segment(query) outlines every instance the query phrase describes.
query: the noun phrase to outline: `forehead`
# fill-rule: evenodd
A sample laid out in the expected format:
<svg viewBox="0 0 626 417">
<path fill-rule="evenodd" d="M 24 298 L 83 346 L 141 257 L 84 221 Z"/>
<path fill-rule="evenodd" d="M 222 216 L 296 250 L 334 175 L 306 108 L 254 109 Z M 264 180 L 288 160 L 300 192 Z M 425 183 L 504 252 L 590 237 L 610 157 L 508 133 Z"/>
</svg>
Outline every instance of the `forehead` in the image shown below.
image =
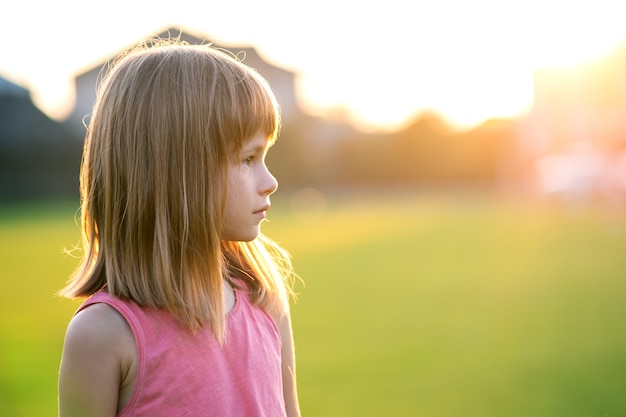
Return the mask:
<svg viewBox="0 0 626 417">
<path fill-rule="evenodd" d="M 273 144 L 268 136 L 264 134 L 259 133 L 254 136 L 243 143 L 242 152 L 250 151 L 255 150 L 264 150 L 269 148 Z"/>
</svg>

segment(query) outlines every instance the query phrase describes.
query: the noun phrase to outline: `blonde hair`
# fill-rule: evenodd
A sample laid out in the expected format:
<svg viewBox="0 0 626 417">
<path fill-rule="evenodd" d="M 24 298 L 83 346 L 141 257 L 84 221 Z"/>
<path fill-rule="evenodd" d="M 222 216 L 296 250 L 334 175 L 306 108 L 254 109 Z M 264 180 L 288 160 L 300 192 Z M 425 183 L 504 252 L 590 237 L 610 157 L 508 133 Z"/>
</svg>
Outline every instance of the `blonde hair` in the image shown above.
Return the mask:
<svg viewBox="0 0 626 417">
<path fill-rule="evenodd" d="M 207 45 L 191 45 L 178 41 L 152 41 L 121 56 L 102 80 L 87 133 L 81 169 L 81 216 L 84 253 L 82 261 L 61 294 L 71 298 L 86 297 L 104 288 L 113 295 L 145 306 L 166 309 L 193 331 L 208 323 L 217 339 L 223 342 L 225 335 L 225 305 L 222 282 L 236 277 L 244 280 L 250 290 L 250 301 L 270 312 L 282 313 L 288 309 L 287 295 L 290 291 L 291 263 L 287 253 L 262 234 L 251 242 L 223 242 L 221 238 L 227 189 L 227 167 L 232 158 L 238 154 L 245 142 L 260 132 L 274 142 L 280 127 L 280 112 L 274 96 L 264 79 L 232 56 Z"/>
</svg>

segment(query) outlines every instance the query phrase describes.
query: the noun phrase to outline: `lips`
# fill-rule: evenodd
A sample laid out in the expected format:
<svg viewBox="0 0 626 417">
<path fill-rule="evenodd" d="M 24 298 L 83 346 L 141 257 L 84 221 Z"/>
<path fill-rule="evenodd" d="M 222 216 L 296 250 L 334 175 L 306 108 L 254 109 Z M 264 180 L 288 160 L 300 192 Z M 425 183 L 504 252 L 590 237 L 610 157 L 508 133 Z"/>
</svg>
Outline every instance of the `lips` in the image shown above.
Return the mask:
<svg viewBox="0 0 626 417">
<path fill-rule="evenodd" d="M 259 209 L 260 210 L 255 211 L 255 213 L 259 213 L 263 211 L 268 211 L 270 209 L 270 205 L 268 203 L 268 205 L 264 207 Z"/>
<path fill-rule="evenodd" d="M 254 214 L 258 214 L 267 212 L 270 208 L 270 205 L 268 205 L 254 212 Z"/>
</svg>

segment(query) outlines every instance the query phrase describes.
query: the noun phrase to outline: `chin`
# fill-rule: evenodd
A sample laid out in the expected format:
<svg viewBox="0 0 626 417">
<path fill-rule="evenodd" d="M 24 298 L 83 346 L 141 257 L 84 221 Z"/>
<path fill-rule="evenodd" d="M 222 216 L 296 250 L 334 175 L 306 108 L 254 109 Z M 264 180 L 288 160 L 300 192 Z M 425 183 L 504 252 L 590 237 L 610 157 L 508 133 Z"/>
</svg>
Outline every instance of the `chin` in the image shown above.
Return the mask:
<svg viewBox="0 0 626 417">
<path fill-rule="evenodd" d="M 227 234 L 226 235 L 224 240 L 231 241 L 246 242 L 250 242 L 256 239 L 260 232 L 257 228 L 257 230 L 246 232 Z"/>
</svg>

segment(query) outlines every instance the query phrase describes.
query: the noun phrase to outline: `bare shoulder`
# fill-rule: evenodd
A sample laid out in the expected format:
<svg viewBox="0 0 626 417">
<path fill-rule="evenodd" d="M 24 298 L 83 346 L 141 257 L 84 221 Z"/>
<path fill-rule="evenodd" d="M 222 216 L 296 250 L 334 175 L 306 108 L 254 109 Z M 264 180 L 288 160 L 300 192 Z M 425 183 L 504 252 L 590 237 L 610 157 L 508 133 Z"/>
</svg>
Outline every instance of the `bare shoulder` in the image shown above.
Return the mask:
<svg viewBox="0 0 626 417">
<path fill-rule="evenodd" d="M 134 367 L 136 355 L 134 338 L 131 329 L 123 317 L 113 307 L 99 302 L 86 308 L 73 317 L 67 328 L 59 378 L 59 408 L 62 416 L 75 416 L 79 410 L 83 410 L 85 416 L 101 416 L 114 415 L 119 407 L 121 388 L 130 371 Z"/>
<path fill-rule="evenodd" d="M 117 310 L 105 303 L 96 303 L 82 310 L 73 317 L 68 327 L 68 334 L 77 333 L 80 335 L 84 334 L 96 337 L 107 336 L 102 332 L 107 333 L 112 332 L 116 333 L 121 331 L 130 330 L 125 320 Z"/>
<path fill-rule="evenodd" d="M 84 355 L 94 355 L 99 358 L 103 356 L 119 355 L 120 359 L 127 353 L 133 353 L 133 351 L 125 352 L 130 347 L 134 347 L 134 337 L 128 324 L 118 311 L 109 305 L 102 303 L 97 303 L 86 308 L 75 315 L 68 325 L 65 343 L 67 348 L 73 349 L 77 353 Z"/>
</svg>

